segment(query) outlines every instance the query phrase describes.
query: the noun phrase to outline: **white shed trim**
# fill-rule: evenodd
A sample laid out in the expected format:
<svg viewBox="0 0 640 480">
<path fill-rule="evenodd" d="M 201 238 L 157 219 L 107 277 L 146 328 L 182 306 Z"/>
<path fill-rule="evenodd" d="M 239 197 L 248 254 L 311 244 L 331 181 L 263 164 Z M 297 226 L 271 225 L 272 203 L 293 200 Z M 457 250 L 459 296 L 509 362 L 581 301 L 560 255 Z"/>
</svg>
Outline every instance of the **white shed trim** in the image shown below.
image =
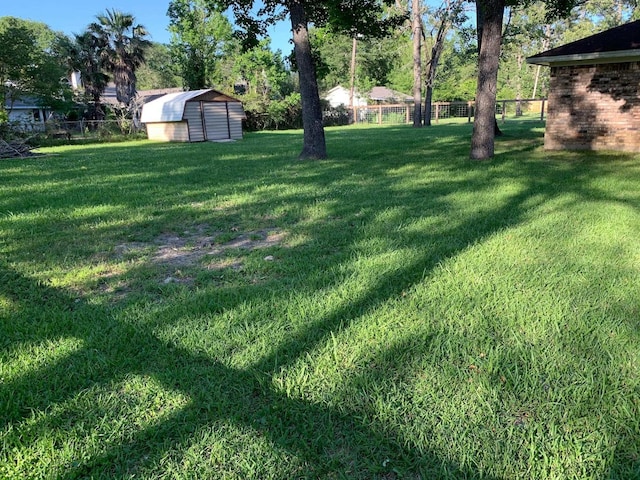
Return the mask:
<svg viewBox="0 0 640 480">
<path fill-rule="evenodd" d="M 167 94 L 157 99 L 145 104 L 143 108 L 140 121 L 143 123 L 162 122 L 167 122 L 182 121 L 186 102 L 198 96 L 210 91 L 212 89 L 202 89 L 193 91 L 173 93 Z"/>
</svg>

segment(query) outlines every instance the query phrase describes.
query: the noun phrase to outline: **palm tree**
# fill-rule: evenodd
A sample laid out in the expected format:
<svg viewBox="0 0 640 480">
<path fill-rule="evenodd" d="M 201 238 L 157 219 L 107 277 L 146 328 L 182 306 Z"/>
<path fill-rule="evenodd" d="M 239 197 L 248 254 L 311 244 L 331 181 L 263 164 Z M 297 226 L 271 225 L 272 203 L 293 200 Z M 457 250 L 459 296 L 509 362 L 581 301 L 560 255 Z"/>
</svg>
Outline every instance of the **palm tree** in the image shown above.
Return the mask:
<svg viewBox="0 0 640 480">
<path fill-rule="evenodd" d="M 101 56 L 104 49 L 104 45 L 100 38 L 96 37 L 90 31 L 86 31 L 80 34 L 75 34 L 72 41 L 66 41 L 62 44 L 67 66 L 71 72 L 76 71 L 80 71 L 85 100 L 89 106 L 89 118 L 93 120 L 103 120 L 105 115 L 104 111 L 101 105 L 101 97 L 108 83 L 108 77 L 104 72 L 101 65 Z"/>
<path fill-rule="evenodd" d="M 150 47 L 151 42 L 145 38 L 149 34 L 144 26 L 135 23 L 135 18 L 131 15 L 112 9 L 107 9 L 105 13 L 96 16 L 98 21 L 90 25 L 89 29 L 97 39 L 104 43 L 102 54 L 102 62 L 105 69 L 113 74 L 113 79 L 116 86 L 116 99 L 129 108 L 136 94 L 136 77 L 135 72 L 138 67 L 144 63 L 146 49 Z"/>
</svg>

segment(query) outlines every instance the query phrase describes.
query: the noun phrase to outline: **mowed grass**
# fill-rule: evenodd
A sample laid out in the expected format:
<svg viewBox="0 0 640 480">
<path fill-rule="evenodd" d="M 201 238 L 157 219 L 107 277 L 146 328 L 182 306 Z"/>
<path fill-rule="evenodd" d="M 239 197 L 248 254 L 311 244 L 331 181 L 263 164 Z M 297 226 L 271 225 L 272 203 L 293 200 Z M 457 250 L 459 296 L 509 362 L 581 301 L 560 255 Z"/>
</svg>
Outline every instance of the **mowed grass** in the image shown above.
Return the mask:
<svg viewBox="0 0 640 480">
<path fill-rule="evenodd" d="M 541 124 L 509 122 L 491 163 L 468 161 L 470 126 L 335 128 L 327 131 L 330 160 L 298 163 L 302 132 L 255 133 L 234 144 L 163 144 L 144 141 L 124 144 L 51 148 L 39 159 L 0 161 L 0 478 L 441 479 L 476 478 L 489 479 L 640 478 L 640 156 L 631 154 L 544 152 Z"/>
</svg>

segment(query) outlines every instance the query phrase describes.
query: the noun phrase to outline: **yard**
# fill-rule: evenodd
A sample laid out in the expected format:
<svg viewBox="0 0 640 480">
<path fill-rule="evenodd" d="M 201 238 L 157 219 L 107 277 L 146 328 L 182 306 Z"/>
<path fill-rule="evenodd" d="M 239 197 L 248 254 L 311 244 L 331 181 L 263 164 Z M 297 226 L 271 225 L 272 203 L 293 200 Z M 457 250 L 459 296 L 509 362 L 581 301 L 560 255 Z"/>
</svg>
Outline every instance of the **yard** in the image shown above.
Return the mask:
<svg viewBox="0 0 640 480">
<path fill-rule="evenodd" d="M 544 152 L 539 122 L 512 122 L 497 143 L 497 157 L 488 164 L 468 161 L 471 124 L 441 125 L 419 130 L 406 126 L 332 128 L 327 131 L 330 161 L 298 163 L 302 132 L 261 132 L 232 144 L 168 144 L 144 142 L 49 148 L 45 157 L 0 162 L 0 478 L 215 478 L 254 479 L 333 478 L 362 479 L 482 479 L 639 478 L 640 470 L 640 156 L 631 154 Z"/>
</svg>

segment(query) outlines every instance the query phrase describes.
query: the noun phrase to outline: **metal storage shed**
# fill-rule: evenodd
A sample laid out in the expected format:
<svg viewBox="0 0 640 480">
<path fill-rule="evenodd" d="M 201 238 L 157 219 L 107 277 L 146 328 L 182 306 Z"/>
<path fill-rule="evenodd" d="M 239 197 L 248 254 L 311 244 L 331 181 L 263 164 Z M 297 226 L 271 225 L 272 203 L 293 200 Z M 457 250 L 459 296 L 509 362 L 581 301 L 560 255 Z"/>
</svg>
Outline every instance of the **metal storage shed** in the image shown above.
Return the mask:
<svg viewBox="0 0 640 480">
<path fill-rule="evenodd" d="M 158 140 L 190 142 L 205 141 L 233 140 L 242 138 L 242 121 L 245 117 L 242 103 L 238 100 L 213 89 L 199 90 L 167 94 L 144 105 L 142 111 L 141 120 L 146 126 L 148 138 Z"/>
</svg>

